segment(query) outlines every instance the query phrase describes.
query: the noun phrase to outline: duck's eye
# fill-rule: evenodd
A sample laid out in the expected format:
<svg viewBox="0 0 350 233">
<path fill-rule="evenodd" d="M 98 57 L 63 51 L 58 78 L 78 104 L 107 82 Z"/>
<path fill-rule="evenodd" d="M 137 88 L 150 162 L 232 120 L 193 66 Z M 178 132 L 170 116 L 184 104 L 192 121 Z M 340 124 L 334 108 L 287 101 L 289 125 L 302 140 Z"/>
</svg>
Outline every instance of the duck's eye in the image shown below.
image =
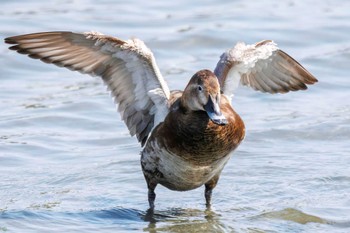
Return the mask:
<svg viewBox="0 0 350 233">
<path fill-rule="evenodd" d="M 199 85 L 198 88 L 199 91 L 202 91 L 203 90 L 202 86 Z"/>
</svg>

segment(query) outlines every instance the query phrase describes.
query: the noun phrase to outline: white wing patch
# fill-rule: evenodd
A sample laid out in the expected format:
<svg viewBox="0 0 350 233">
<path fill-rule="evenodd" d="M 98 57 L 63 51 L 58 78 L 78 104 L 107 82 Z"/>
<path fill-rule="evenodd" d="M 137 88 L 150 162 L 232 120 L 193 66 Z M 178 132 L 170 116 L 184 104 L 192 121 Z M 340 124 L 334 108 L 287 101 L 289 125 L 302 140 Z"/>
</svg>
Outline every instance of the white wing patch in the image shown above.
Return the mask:
<svg viewBox="0 0 350 233">
<path fill-rule="evenodd" d="M 228 55 L 228 59 L 232 61 L 236 61 L 240 63 L 242 63 L 248 68 L 253 68 L 255 64 L 258 60 L 264 60 L 270 57 L 274 51 L 278 50 L 278 48 L 276 44 L 272 41 L 267 41 L 263 43 L 263 46 L 259 46 L 259 44 L 251 45 L 246 45 L 245 43 L 241 42 L 237 43 L 234 48 L 230 49 L 227 51 Z"/>
</svg>

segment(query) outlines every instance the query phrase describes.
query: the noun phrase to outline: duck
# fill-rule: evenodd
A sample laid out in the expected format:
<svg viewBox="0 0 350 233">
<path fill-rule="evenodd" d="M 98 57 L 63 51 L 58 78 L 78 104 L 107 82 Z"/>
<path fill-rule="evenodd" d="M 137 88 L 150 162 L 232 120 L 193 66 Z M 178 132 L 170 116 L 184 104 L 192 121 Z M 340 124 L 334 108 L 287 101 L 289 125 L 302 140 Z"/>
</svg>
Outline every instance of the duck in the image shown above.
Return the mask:
<svg viewBox="0 0 350 233">
<path fill-rule="evenodd" d="M 134 38 L 125 40 L 95 32 L 78 33 L 66 31 L 53 31 L 21 35 L 5 38 L 5 43 L 11 44 L 10 49 L 50 64 L 87 74 L 100 77 L 107 87 L 116 104 L 117 108 L 131 135 L 136 137 L 141 147 L 141 166 L 148 189 L 148 201 L 150 209 L 154 209 L 156 196 L 155 191 L 158 184 L 175 191 L 188 191 L 204 186 L 205 205 L 210 207 L 213 189 L 217 186 L 221 173 L 234 151 L 245 138 L 245 126 L 243 120 L 234 110 L 231 103 L 235 89 L 239 86 L 247 86 L 257 91 L 274 94 L 307 89 L 307 85 L 315 84 L 318 80 L 297 61 L 281 49 L 271 40 L 266 40 L 250 45 L 240 42 L 222 53 L 214 70 L 203 69 L 193 74 L 184 90 L 170 90 L 162 75 L 152 52 L 141 39 Z"/>
</svg>

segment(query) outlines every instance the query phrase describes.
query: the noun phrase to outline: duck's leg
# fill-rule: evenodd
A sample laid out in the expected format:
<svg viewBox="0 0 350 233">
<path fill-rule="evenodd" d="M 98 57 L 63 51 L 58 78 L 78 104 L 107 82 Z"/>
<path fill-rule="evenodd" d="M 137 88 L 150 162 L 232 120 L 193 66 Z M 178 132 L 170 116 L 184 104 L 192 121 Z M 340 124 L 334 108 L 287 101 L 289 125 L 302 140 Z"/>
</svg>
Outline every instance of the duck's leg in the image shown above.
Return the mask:
<svg viewBox="0 0 350 233">
<path fill-rule="evenodd" d="M 143 169 L 145 179 L 147 184 L 148 190 L 148 200 L 150 208 L 152 211 L 154 208 L 154 203 L 156 196 L 155 192 L 154 191 L 158 183 L 155 180 L 152 175 L 151 175 L 144 170 Z"/>
<path fill-rule="evenodd" d="M 157 172 L 156 163 L 154 163 L 153 159 L 150 155 L 150 154 L 144 151 L 142 151 L 141 156 L 141 165 L 145 180 L 147 184 L 148 190 L 148 200 L 151 212 L 154 208 L 154 203 L 156 196 L 155 192 L 154 191 L 158 183 L 157 180 Z"/>
<path fill-rule="evenodd" d="M 216 186 L 219 179 L 219 175 L 214 176 L 211 180 L 210 180 L 206 183 L 205 184 L 205 194 L 206 204 L 207 208 L 210 208 L 211 204 L 212 191 Z"/>
<path fill-rule="evenodd" d="M 148 185 L 148 200 L 150 208 L 150 209 L 154 209 L 154 203 L 156 196 L 155 192 L 154 191 L 157 185 L 156 183 L 148 182 L 147 181 Z"/>
</svg>

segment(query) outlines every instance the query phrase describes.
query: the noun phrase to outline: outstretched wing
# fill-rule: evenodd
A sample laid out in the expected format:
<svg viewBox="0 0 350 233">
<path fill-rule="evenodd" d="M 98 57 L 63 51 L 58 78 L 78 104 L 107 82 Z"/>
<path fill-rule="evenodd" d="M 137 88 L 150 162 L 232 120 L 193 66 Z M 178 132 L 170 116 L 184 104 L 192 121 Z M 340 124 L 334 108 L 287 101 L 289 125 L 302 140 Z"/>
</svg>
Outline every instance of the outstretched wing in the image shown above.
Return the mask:
<svg viewBox="0 0 350 233">
<path fill-rule="evenodd" d="M 15 45 L 9 48 L 23 54 L 27 54 L 32 58 L 41 60 L 47 63 L 51 63 L 55 65 L 95 76 L 100 76 L 111 92 L 114 99 L 118 105 L 118 109 L 132 136 L 136 134 L 139 141 L 143 146 L 147 139 L 148 135 L 154 126 L 163 120 L 168 112 L 168 101 L 170 94 L 168 87 L 161 75 L 152 53 L 141 40 L 135 39 L 125 41 L 112 37 L 93 32 L 81 34 L 69 32 L 43 32 L 6 38 L 4 42 Z"/>
<path fill-rule="evenodd" d="M 243 43 L 239 43 L 234 47 L 222 54 L 214 72 L 219 80 L 223 93 L 228 96 L 232 96 L 234 91 L 239 84 L 249 86 L 258 91 L 272 93 L 285 93 L 290 91 L 294 91 L 307 89 L 307 84 L 313 84 L 318 80 L 300 64 L 286 53 L 279 49 L 273 41 L 266 40 L 252 45 L 246 45 Z"/>
</svg>

